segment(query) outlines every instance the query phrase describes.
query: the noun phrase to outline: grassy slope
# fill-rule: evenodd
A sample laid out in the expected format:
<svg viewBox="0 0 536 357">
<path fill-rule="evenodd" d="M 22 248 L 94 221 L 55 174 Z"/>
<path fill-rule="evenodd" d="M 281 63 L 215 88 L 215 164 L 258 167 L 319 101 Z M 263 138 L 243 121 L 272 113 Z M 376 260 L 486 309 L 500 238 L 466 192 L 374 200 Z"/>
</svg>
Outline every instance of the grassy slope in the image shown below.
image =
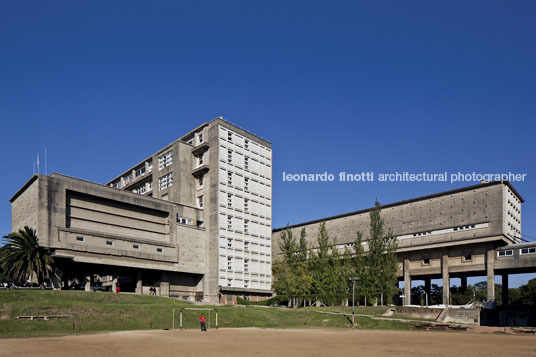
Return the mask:
<svg viewBox="0 0 536 357">
<path fill-rule="evenodd" d="M 36 336 L 121 330 L 172 328 L 172 310 L 181 307 L 193 307 L 193 305 L 180 301 L 164 298 L 127 294 L 115 295 L 110 293 L 65 291 L 0 291 L 0 337 L 13 337 Z M 249 306 L 245 307 L 229 306 L 212 306 L 218 309 L 219 327 L 301 328 L 315 327 L 330 328 L 349 328 L 349 320 L 343 316 L 322 314 L 314 311 L 317 309 L 280 309 Z M 408 323 L 389 321 L 379 321 L 366 318 L 356 318 L 356 322 L 363 328 L 396 329 L 407 329 Z M 40 320 L 28 321 L 15 319 L 25 315 L 71 315 L 72 318 L 46 321 Z M 198 317 L 202 311 L 184 311 L 183 322 L 185 328 L 198 328 Z M 359 308 L 355 313 L 375 315 L 380 314 L 380 309 Z M 211 326 L 214 326 L 214 312 L 211 312 Z M 178 327 L 178 313 L 175 318 L 175 326 Z M 349 312 L 347 307 L 340 311 Z M 328 311 L 337 311 L 332 308 Z"/>
</svg>

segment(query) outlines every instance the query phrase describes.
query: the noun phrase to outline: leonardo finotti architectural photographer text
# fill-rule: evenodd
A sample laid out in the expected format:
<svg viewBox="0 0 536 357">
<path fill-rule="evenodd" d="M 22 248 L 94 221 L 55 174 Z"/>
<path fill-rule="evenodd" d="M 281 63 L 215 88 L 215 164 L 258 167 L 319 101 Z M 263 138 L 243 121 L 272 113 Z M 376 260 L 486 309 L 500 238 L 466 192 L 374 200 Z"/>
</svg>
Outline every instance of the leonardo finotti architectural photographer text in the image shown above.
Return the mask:
<svg viewBox="0 0 536 357">
<path fill-rule="evenodd" d="M 464 173 L 458 172 L 449 174 L 448 172 L 438 173 L 430 173 L 426 172 L 416 173 L 403 172 L 385 173 L 378 173 L 377 176 L 374 172 L 368 171 L 369 172 L 353 173 L 340 172 L 336 174 L 326 172 L 320 173 L 289 173 L 283 172 L 283 182 L 332 182 L 336 180 L 340 182 L 371 182 L 375 181 L 384 182 L 446 182 L 450 181 L 450 183 L 463 182 L 499 181 L 504 180 L 512 182 L 521 181 L 525 181 L 527 174 L 519 174 L 510 172 L 506 173 Z"/>
</svg>

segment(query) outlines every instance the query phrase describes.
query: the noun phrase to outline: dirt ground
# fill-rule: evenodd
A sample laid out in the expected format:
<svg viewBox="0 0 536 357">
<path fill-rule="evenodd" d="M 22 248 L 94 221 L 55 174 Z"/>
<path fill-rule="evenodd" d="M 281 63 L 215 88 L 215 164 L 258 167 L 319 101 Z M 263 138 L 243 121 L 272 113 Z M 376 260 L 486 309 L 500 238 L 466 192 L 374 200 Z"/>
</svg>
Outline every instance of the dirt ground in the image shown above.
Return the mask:
<svg viewBox="0 0 536 357">
<path fill-rule="evenodd" d="M 283 329 L 266 329 L 245 328 L 233 329 L 210 330 L 205 333 L 196 330 L 180 331 L 165 331 L 159 330 L 118 332 L 88 335 L 78 335 L 59 337 L 16 339 L 0 339 L 0 356 L 79 356 L 98 355 L 121 356 L 155 356 L 216 355 L 220 357 L 241 355 L 248 356 L 321 356 L 332 355 L 343 356 L 473 356 L 536 356 L 536 336 L 525 336 L 454 332 L 396 331 L 360 330 Z"/>
</svg>

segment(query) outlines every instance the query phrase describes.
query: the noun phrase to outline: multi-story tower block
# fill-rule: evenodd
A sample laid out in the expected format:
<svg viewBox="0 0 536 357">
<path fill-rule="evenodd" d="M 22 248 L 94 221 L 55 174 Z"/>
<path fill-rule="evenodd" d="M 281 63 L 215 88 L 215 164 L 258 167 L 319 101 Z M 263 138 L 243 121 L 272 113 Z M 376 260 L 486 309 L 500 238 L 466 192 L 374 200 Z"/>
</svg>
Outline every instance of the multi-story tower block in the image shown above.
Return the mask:
<svg viewBox="0 0 536 357">
<path fill-rule="evenodd" d="M 52 248 L 57 259 L 64 268 L 56 280 L 63 278 L 63 283 L 55 282 L 57 286 L 65 286 L 81 280 L 88 291 L 95 283 L 114 284 L 123 282 L 122 289 L 143 292 L 151 285 L 159 284 L 159 295 L 174 296 L 187 300 L 201 300 L 209 302 L 235 303 L 237 296 L 255 300 L 270 296 L 271 275 L 272 159 L 271 143 L 225 121 L 220 117 L 198 127 L 122 173 L 104 185 L 100 185 L 56 174 L 48 176 L 36 175 L 12 198 L 13 231 L 27 224 L 37 229 L 41 242 Z"/>
</svg>

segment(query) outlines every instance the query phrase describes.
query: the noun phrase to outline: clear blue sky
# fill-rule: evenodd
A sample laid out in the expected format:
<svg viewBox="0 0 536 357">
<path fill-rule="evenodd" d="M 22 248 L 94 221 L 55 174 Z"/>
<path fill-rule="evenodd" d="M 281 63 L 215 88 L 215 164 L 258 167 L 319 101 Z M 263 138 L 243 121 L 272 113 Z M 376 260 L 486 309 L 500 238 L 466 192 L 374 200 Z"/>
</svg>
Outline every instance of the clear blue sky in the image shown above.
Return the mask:
<svg viewBox="0 0 536 357">
<path fill-rule="evenodd" d="M 271 141 L 274 149 L 273 227 L 369 207 L 377 196 L 382 204 L 463 186 L 449 183 L 282 183 L 282 172 L 440 172 L 512 172 L 528 174 L 525 182 L 514 184 L 527 201 L 523 206 L 523 233 L 536 237 L 535 101 L 536 93 L 535 1 L 385 1 L 263 2 L 233 1 L 195 2 L 177 1 L 140 2 L 6 1 L 0 3 L 0 108 L 3 174 L 0 179 L 0 232 L 10 232 L 10 204 L 8 200 L 32 174 L 36 153 L 40 153 L 43 170 L 44 146 L 48 151 L 48 170 L 103 183 L 197 125 L 219 115 Z M 520 278 L 511 277 L 514 286 Z"/>
</svg>

